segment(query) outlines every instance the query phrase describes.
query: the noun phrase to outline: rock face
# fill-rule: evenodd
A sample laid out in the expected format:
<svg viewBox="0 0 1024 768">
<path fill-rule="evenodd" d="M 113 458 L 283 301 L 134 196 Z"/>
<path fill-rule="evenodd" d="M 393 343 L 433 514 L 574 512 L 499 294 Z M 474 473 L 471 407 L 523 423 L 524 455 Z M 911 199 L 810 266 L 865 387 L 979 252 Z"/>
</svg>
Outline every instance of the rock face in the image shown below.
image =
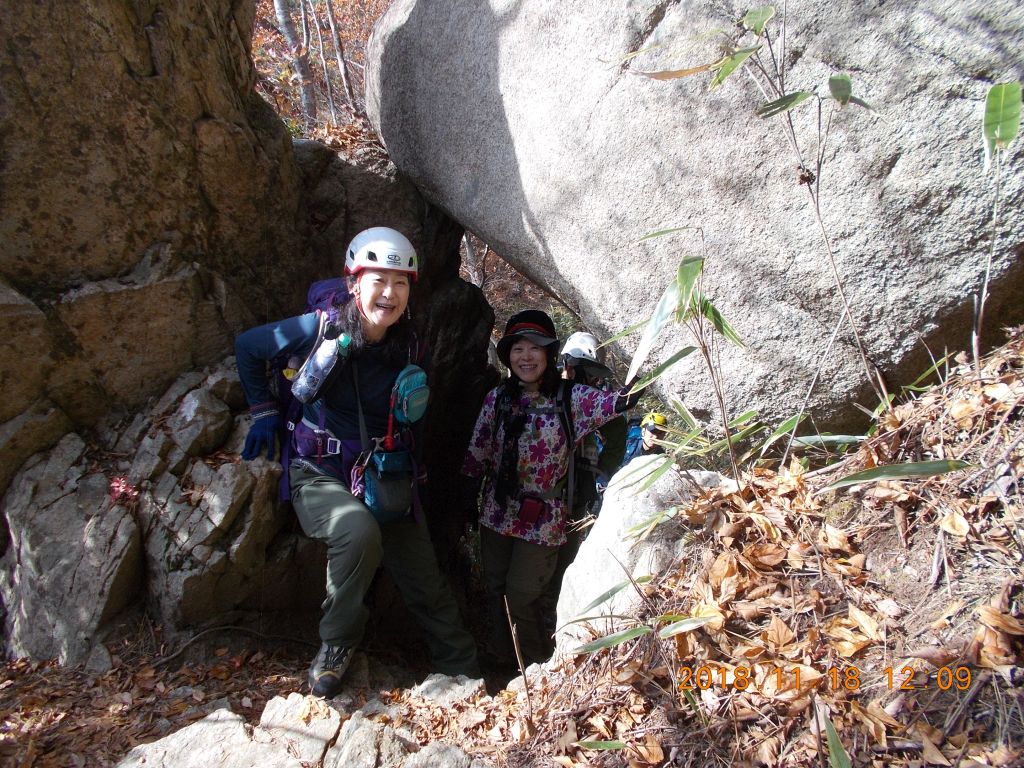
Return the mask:
<svg viewBox="0 0 1024 768">
<path fill-rule="evenodd" d="M 330 703 L 293 693 L 286 698 L 278 697 L 268 702 L 257 727 L 249 729 L 242 717 L 226 709 L 214 711 L 202 720 L 153 743 L 138 746 L 117 764 L 118 768 L 184 768 L 216 765 L 228 768 L 245 768 L 249 766 L 340 768 L 468 768 L 488 768 L 491 764 L 482 760 L 473 761 L 458 747 L 438 741 L 419 748 L 412 733 L 376 722 L 366 715 L 388 713 L 389 709 L 376 699 L 351 712 L 339 711 L 337 699 Z"/>
<path fill-rule="evenodd" d="M 302 263 L 300 182 L 286 129 L 253 89 L 255 78 L 249 50 L 255 5 L 224 0 L 184 2 L 169 7 L 108 0 L 80 8 L 17 4 L 0 0 L 0 132 L 3 160 L 0 169 L 0 317 L 8 331 L 0 343 L 0 386 L 6 395 L 0 407 L 0 448 L 12 473 L 31 453 L 53 444 L 70 426 L 95 427 L 111 409 L 138 408 L 186 370 L 222 359 L 235 330 L 253 316 L 246 306 L 263 306 L 256 274 L 272 265 L 292 275 Z"/>
<path fill-rule="evenodd" d="M 0 562 L 0 599 L 6 610 L 7 649 L 16 656 L 57 657 L 67 664 L 84 661 L 117 613 L 139 597 L 146 597 L 154 615 L 170 630 L 223 620 L 238 608 L 299 613 L 317 609 L 323 575 L 323 554 L 313 543 L 285 530 L 287 518 L 276 501 L 280 464 L 263 460 L 242 463 L 237 456 L 248 420 L 236 415 L 244 401 L 231 358 L 207 374 L 189 373 L 179 379 L 149 411 L 118 431 L 99 435 L 108 448 L 90 447 L 75 433 L 65 436 L 52 451 L 36 455 L 17 475 L 2 504 L 10 541 Z"/>
<path fill-rule="evenodd" d="M 762 99 L 748 76 L 739 71 L 721 88 L 708 92 L 709 74 L 664 81 L 640 73 L 687 68 L 720 58 L 713 30 L 729 29 L 741 13 L 711 2 L 606 3 L 601 0 L 492 4 L 398 0 L 377 25 L 368 50 L 368 109 L 394 161 L 429 197 L 524 272 L 559 295 L 591 326 L 610 335 L 649 315 L 683 255 L 706 255 L 705 289 L 747 343 L 746 349 L 723 348 L 721 368 L 736 413 L 753 406 L 775 420 L 796 412 L 820 363 L 823 369 L 810 407 L 822 421 L 837 424 L 847 415 L 850 395 L 864 390 L 866 378 L 847 326 L 842 326 L 833 351 L 824 355 L 841 310 L 827 257 L 779 117 L 762 121 L 753 112 Z M 964 348 L 969 338 L 971 297 L 980 287 L 989 235 L 993 180 L 981 173 L 980 129 L 983 100 L 990 83 L 1024 77 L 1024 5 L 1006 0 L 942 15 L 920 2 L 789 3 L 786 89 L 827 91 L 830 73 L 851 72 L 855 94 L 883 110 L 885 122 L 854 106 L 833 115 L 822 177 L 822 211 L 855 319 L 869 356 L 893 382 L 914 378 L 929 365 L 925 349 Z M 988 330 L 1023 319 L 1024 222 L 1008 215 L 998 229 Z M 694 354 L 663 382 L 663 390 L 679 394 L 699 413 L 715 412 L 706 372 Z M 813 166 L 817 118 L 813 99 L 791 112 L 804 161 Z M 1010 169 L 1003 179 L 1004 212 L 1024 203 L 1024 175 Z M 703 228 L 707 251 L 693 231 L 638 242 L 647 232 L 683 226 Z M 692 340 L 681 330 L 655 352 L 663 359 Z"/>
<path fill-rule="evenodd" d="M 575 560 L 566 572 L 557 607 L 557 626 L 561 628 L 556 636 L 557 652 L 568 652 L 592 638 L 585 627 L 572 621 L 582 615 L 633 615 L 643 599 L 631 586 L 620 590 L 599 605 L 586 609 L 598 598 L 629 579 L 661 575 L 665 570 L 682 560 L 686 546 L 676 527 L 660 525 L 639 545 L 630 533 L 664 511 L 693 497 L 693 482 L 707 489 L 733 483 L 723 476 L 713 472 L 691 471 L 689 481 L 674 469 L 667 472 L 644 493 L 636 494 L 622 481 L 631 472 L 636 472 L 634 478 L 645 475 L 641 465 L 651 461 L 658 462 L 659 456 L 637 458 L 616 474 L 605 494 L 601 512 Z M 598 632 L 608 632 L 598 621 L 592 621 Z"/>
<path fill-rule="evenodd" d="M 165 390 L 181 373 L 216 363 L 229 353 L 234 335 L 246 326 L 300 312 L 309 282 L 340 273 L 348 240 L 361 229 L 385 223 L 405 231 L 420 251 L 423 274 L 417 290 L 420 301 L 457 278 L 460 227 L 433 206 L 377 152 L 358 167 L 317 142 L 293 142 L 284 125 L 254 91 L 255 76 L 249 51 L 255 4 L 236 0 L 187 0 L 169 7 L 105 0 L 77 9 L 0 2 L 0 190 L 0 318 L 6 330 L 0 348 L 0 494 L 26 458 L 53 445 L 70 430 L 94 429 L 112 414 L 136 412 Z M 443 310 L 486 341 L 490 310 L 471 294 L 472 314 L 450 301 Z M 181 449 L 190 457 L 223 440 L 224 418 L 212 433 Z M 431 340 L 464 350 L 466 344 L 441 323 Z M 435 403 L 451 394 L 435 390 Z"/>
<path fill-rule="evenodd" d="M 98 629 L 134 599 L 142 585 L 142 549 L 139 528 L 129 508 L 114 501 L 107 476 L 91 469 L 85 443 L 75 434 L 65 436 L 48 456 L 38 456 L 25 467 L 2 502 L 11 540 L 0 563 L 0 594 L 6 610 L 6 633 L 11 651 L 18 656 L 59 659 L 65 663 L 82 663 L 89 655 Z"/>
</svg>

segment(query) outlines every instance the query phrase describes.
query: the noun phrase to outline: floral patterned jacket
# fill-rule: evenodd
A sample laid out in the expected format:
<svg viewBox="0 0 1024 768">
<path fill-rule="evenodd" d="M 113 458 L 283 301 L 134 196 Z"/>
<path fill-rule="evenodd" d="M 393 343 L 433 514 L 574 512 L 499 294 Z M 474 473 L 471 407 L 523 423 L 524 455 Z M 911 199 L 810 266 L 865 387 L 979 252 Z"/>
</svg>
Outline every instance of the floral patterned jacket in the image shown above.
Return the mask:
<svg viewBox="0 0 1024 768">
<path fill-rule="evenodd" d="M 566 503 L 555 489 L 566 474 L 571 453 L 561 422 L 556 398 L 538 393 L 522 393 L 518 406 L 526 411 L 527 419 L 518 443 L 518 470 L 519 497 L 510 497 L 503 508 L 495 498 L 493 478 L 501 458 L 504 430 L 498 421 L 496 404 L 501 386 L 488 392 L 478 416 L 461 473 L 472 478 L 485 477 L 484 502 L 480 518 L 481 524 L 501 534 L 521 538 L 532 543 L 555 546 L 565 543 Z M 571 410 L 577 442 L 618 415 L 615 410 L 617 394 L 578 384 L 571 386 Z M 540 498 L 544 506 L 534 521 L 530 515 L 520 515 L 524 497 Z"/>
</svg>

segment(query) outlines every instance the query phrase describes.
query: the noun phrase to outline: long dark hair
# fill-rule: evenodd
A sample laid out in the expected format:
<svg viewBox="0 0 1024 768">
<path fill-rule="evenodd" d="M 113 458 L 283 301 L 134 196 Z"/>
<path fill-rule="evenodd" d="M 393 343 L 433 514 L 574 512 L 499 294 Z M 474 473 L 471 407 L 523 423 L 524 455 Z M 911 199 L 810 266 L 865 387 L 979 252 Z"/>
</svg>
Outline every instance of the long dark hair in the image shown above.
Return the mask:
<svg viewBox="0 0 1024 768">
<path fill-rule="evenodd" d="M 499 385 L 496 401 L 496 408 L 500 418 L 503 431 L 501 452 L 495 474 L 494 497 L 503 508 L 507 505 L 508 497 L 514 495 L 518 489 L 518 462 L 519 440 L 526 423 L 526 413 L 520 406 L 520 400 L 523 390 L 522 382 L 510 369 L 508 377 Z M 540 381 L 540 393 L 552 397 L 556 395 L 560 380 L 556 362 L 557 343 L 544 347 L 547 360 L 547 364 Z"/>
<path fill-rule="evenodd" d="M 384 348 L 383 353 L 389 365 L 403 366 L 409 361 L 410 351 L 415 339 L 410 309 L 408 308 L 398 322 L 388 328 L 383 341 Z M 348 333 L 352 340 L 351 353 L 356 357 L 368 344 L 363 331 L 362 318 L 358 304 L 358 299 L 353 292 L 356 276 L 348 276 L 347 281 L 350 296 L 340 310 L 338 319 L 339 333 Z"/>
</svg>

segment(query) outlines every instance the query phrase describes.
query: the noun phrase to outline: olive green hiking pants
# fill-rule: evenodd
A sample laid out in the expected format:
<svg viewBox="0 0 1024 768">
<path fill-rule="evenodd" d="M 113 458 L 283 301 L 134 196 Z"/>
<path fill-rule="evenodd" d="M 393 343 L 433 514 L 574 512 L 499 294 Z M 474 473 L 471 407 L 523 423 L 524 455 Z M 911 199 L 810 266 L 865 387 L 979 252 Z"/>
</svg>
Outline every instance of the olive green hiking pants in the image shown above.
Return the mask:
<svg viewBox="0 0 1024 768">
<path fill-rule="evenodd" d="M 290 471 L 293 505 L 305 535 L 326 543 L 328 557 L 326 587 L 320 631 L 322 642 L 356 648 L 362 640 L 368 613 L 363 600 L 380 565 L 386 568 L 399 590 L 406 605 L 423 627 L 436 670 L 448 674 L 479 675 L 475 642 L 462 623 L 454 597 L 438 566 L 427 528 L 412 517 L 382 526 L 378 524 L 364 504 L 350 493 L 346 485 L 335 478 L 315 473 L 301 466 L 293 465 Z"/>
<path fill-rule="evenodd" d="M 481 525 L 481 563 L 491 622 L 490 652 L 504 660 L 515 660 L 507 616 L 511 615 L 524 659 L 528 664 L 550 659 L 554 644 L 544 628 L 542 618 L 542 598 L 556 568 L 559 548 L 529 542 L 516 537 L 503 535 Z M 506 615 L 505 598 L 508 602 L 508 611 Z"/>
</svg>

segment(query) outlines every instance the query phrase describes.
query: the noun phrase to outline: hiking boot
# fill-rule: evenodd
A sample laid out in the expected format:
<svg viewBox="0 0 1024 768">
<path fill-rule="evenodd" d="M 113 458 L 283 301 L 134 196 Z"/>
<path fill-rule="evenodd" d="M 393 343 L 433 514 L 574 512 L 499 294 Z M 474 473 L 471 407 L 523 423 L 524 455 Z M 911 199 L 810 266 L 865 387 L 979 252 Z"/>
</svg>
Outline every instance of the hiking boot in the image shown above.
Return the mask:
<svg viewBox="0 0 1024 768">
<path fill-rule="evenodd" d="M 351 661 L 353 653 L 353 648 L 322 643 L 319 651 L 312 663 L 309 670 L 308 680 L 312 695 L 324 698 L 332 698 L 341 690 L 341 680 Z"/>
</svg>

